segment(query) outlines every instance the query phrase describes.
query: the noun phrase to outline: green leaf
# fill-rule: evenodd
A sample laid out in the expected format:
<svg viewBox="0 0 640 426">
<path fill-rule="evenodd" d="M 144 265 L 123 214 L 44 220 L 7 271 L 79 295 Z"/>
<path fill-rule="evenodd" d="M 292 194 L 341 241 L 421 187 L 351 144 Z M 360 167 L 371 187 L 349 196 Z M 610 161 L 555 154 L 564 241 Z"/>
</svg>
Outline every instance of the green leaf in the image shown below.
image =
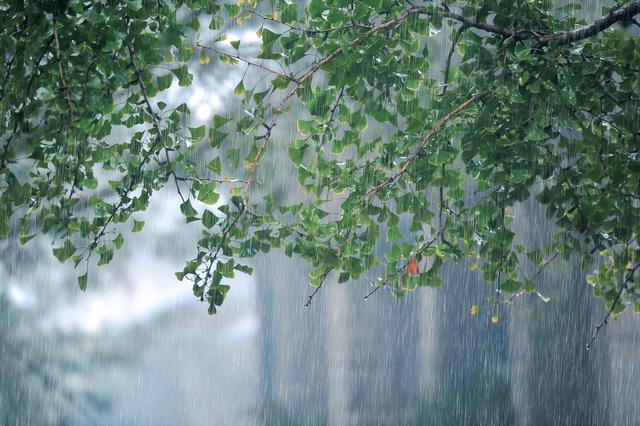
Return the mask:
<svg viewBox="0 0 640 426">
<path fill-rule="evenodd" d="M 144 221 L 134 220 L 133 223 L 132 231 L 133 233 L 140 232 L 143 228 L 145 223 Z"/>
<path fill-rule="evenodd" d="M 225 117 L 215 114 L 213 117 L 212 122 L 214 130 L 219 128 L 231 120 L 230 119 L 229 117 Z"/>
<path fill-rule="evenodd" d="M 264 45 L 269 45 L 271 44 L 279 38 L 280 38 L 281 34 L 275 33 L 271 31 L 266 28 L 262 28 L 260 31 L 260 36 L 262 39 Z"/>
<path fill-rule="evenodd" d="M 184 216 L 188 217 L 186 218 L 195 217 L 197 214 L 197 212 L 192 205 L 190 201 L 191 200 L 186 200 L 180 205 L 180 209 Z"/>
<path fill-rule="evenodd" d="M 222 165 L 221 158 L 219 157 L 215 157 L 208 163 L 207 167 L 210 171 L 216 174 L 221 174 L 222 169 Z"/>
<path fill-rule="evenodd" d="M 187 65 L 184 65 L 176 69 L 171 70 L 178 79 L 179 87 L 186 87 L 191 85 L 193 81 L 193 76 L 189 73 Z"/>
<path fill-rule="evenodd" d="M 77 277 L 79 287 L 81 291 L 85 291 L 87 287 L 88 275 L 87 273 Z"/>
<path fill-rule="evenodd" d="M 220 196 L 216 191 L 217 186 L 215 182 L 210 182 L 200 187 L 198 194 L 197 199 L 202 202 L 210 205 L 214 204 L 219 200 Z M 192 215 L 195 216 L 195 213 Z"/>
<path fill-rule="evenodd" d="M 76 247 L 72 244 L 70 240 L 67 239 L 63 244 L 63 246 L 53 249 L 53 253 L 56 258 L 61 262 L 65 261 L 75 253 Z"/>
<path fill-rule="evenodd" d="M 102 246 L 99 250 L 99 259 L 97 264 L 98 266 L 102 266 L 107 264 L 112 260 L 113 256 L 113 250 L 105 246 Z"/>
<path fill-rule="evenodd" d="M 94 190 L 97 188 L 98 184 L 98 180 L 92 177 L 87 177 L 81 182 L 82 187 L 86 188 L 90 190 Z"/>
<path fill-rule="evenodd" d="M 439 166 L 451 163 L 456 158 L 457 152 L 453 149 L 442 148 L 429 156 L 428 161 L 431 165 Z"/>
<path fill-rule="evenodd" d="M 189 129 L 193 143 L 201 142 L 200 141 L 205 138 L 206 126 L 202 125 L 203 126 L 195 127 L 197 128 L 189 127 Z"/>
<path fill-rule="evenodd" d="M 203 213 L 202 218 L 202 222 L 204 226 L 208 228 L 212 228 L 217 222 L 217 218 L 211 211 L 207 210 L 206 209 Z"/>
<path fill-rule="evenodd" d="M 157 77 L 157 87 L 159 91 L 162 91 L 167 89 L 171 86 L 173 78 L 173 76 L 171 73 L 167 73 L 167 74 L 160 76 Z"/>
<path fill-rule="evenodd" d="M 310 17 L 315 18 L 319 17 L 325 9 L 325 6 L 322 0 L 311 0 L 308 5 L 308 12 L 310 16 Z"/>
<path fill-rule="evenodd" d="M 227 134 L 214 129 L 210 129 L 208 135 L 209 142 L 210 144 L 213 148 L 217 148 L 221 146 L 222 141 L 226 138 Z"/>
<path fill-rule="evenodd" d="M 118 233 L 117 237 L 113 240 L 114 245 L 116 249 L 117 249 L 121 248 L 124 242 L 124 238 L 122 233 Z"/>
</svg>

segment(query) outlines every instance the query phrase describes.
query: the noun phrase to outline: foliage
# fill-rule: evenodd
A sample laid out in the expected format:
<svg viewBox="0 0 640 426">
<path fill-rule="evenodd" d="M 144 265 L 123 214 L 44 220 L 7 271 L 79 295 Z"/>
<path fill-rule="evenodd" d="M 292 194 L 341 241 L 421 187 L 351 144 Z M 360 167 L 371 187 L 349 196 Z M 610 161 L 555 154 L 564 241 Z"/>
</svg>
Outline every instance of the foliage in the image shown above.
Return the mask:
<svg viewBox="0 0 640 426">
<path fill-rule="evenodd" d="M 146 209 L 152 193 L 171 182 L 183 200 L 180 208 L 187 222 L 200 221 L 203 229 L 196 256 L 176 276 L 193 281 L 193 291 L 215 313 L 230 289 L 223 281 L 238 272 L 252 272 L 245 260 L 275 248 L 306 258 L 312 267 L 311 285 L 319 287 L 331 273 L 341 282 L 376 275 L 374 289 L 389 285 L 399 296 L 418 287 L 440 287 L 439 269 L 445 262 L 468 259 L 497 290 L 490 303 L 509 301 L 522 293 L 535 291 L 535 268 L 545 268 L 553 259 L 577 256 L 584 268 L 596 271 L 587 281 L 615 315 L 638 301 L 640 186 L 640 40 L 637 36 L 639 0 L 623 2 L 590 23 L 576 19 L 579 3 L 556 7 L 552 1 L 475 1 L 439 4 L 430 2 L 311 0 L 306 6 L 285 0 L 236 2 L 145 0 L 88 3 L 75 0 L 10 1 L 0 2 L 2 65 L 0 163 L 0 237 L 16 233 L 26 243 L 38 231 L 56 236 L 55 256 L 81 267 L 79 286 L 85 290 L 90 260 L 95 253 L 98 265 L 107 264 L 124 241 L 120 228 L 129 221 L 136 232 L 145 224 L 133 215 Z M 176 81 L 183 87 L 193 83 L 188 66 L 196 57 L 203 68 L 212 64 L 242 70 L 253 69 L 265 76 L 256 83 L 246 77 L 235 89 L 244 110 L 236 117 L 214 117 L 209 126 L 187 127 L 188 106 L 171 107 L 153 98 Z M 297 134 L 286 148 L 300 187 L 309 195 L 305 202 L 291 205 L 259 190 L 259 165 L 274 147 L 282 148 L 271 132 L 284 116 L 293 114 L 296 105 Z M 542 204 L 555 227 L 552 241 L 540 248 L 518 238 L 512 225 L 514 209 L 533 201 Z M 233 26 L 257 27 L 262 49 L 254 58 L 246 55 L 240 41 L 228 39 L 225 31 Z M 451 30 L 444 76 L 434 70 L 430 53 L 440 32 Z M 109 135 L 120 126 L 131 129 L 132 136 L 122 141 Z M 386 130 L 372 135 L 366 128 L 375 121 Z M 382 259 L 375 255 L 380 246 L 387 251 Z M 210 21 L 209 28 L 200 28 L 202 18 Z M 201 212 L 195 200 L 209 206 Z M 229 201 L 219 194 L 231 191 Z"/>
</svg>

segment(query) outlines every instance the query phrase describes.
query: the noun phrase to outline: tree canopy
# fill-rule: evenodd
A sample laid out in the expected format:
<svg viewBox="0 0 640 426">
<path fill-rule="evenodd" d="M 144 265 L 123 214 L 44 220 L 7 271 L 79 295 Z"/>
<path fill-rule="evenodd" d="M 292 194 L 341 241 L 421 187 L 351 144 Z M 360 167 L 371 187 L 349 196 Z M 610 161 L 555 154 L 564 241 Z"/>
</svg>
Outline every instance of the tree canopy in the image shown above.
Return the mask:
<svg viewBox="0 0 640 426">
<path fill-rule="evenodd" d="M 303 258 L 311 265 L 310 283 L 318 289 L 331 274 L 339 283 L 367 276 L 374 289 L 390 287 L 398 296 L 421 287 L 440 287 L 439 268 L 449 261 L 464 261 L 497 289 L 489 303 L 508 302 L 520 294 L 536 292 L 536 277 L 553 259 L 574 257 L 589 275 L 587 282 L 615 316 L 631 305 L 640 311 L 640 245 L 640 75 L 639 0 L 622 1 L 590 20 L 579 17 L 579 3 L 557 4 L 547 0 L 499 0 L 458 2 L 310 0 L 306 5 L 286 0 L 225 2 L 165 0 L 85 1 L 76 0 L 0 1 L 0 112 L 0 237 L 16 236 L 24 243 L 40 232 L 53 237 L 55 257 L 76 264 L 80 289 L 86 289 L 90 264 L 106 265 L 124 242 L 123 226 L 140 232 L 151 195 L 168 184 L 178 192 L 186 222 L 201 222 L 202 237 L 177 278 L 192 281 L 194 296 L 207 301 L 212 314 L 223 302 L 235 272 L 252 272 L 247 259 L 276 248 Z M 236 116 L 214 116 L 208 125 L 189 127 L 187 104 L 169 106 L 157 96 L 172 85 L 191 86 L 194 67 L 222 66 L 245 76 L 234 90 L 242 106 Z M 292 204 L 260 187 L 269 176 L 260 170 L 272 150 L 285 150 L 305 196 L 304 202 Z M 540 205 L 553 226 L 552 238 L 539 244 L 514 232 L 514 210 Z M 249 27 L 261 40 L 259 52 L 253 52 L 227 32 Z M 274 128 L 295 116 L 294 140 L 279 141 Z M 441 32 L 449 35 L 442 68 L 435 63 L 436 40 Z M 114 131 L 129 128 L 128 138 Z"/>
</svg>

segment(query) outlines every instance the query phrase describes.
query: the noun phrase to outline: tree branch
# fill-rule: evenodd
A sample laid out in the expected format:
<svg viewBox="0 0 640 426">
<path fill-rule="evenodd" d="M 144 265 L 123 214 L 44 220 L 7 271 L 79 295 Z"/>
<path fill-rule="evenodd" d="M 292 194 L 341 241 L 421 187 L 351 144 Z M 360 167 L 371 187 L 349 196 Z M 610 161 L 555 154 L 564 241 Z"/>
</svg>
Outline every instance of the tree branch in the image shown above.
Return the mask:
<svg viewBox="0 0 640 426">
<path fill-rule="evenodd" d="M 379 285 L 374 287 L 374 289 L 367 294 L 364 298 L 365 302 L 373 294 L 379 289 L 383 287 L 387 287 L 390 280 L 401 272 L 406 270 L 411 261 L 421 254 L 435 243 L 440 236 L 441 238 L 441 232 L 438 232 L 433 238 L 425 243 L 411 256 L 410 255 L 408 260 L 395 270 L 388 279 Z"/>
<path fill-rule="evenodd" d="M 322 275 L 320 279 L 320 283 L 318 287 L 308 296 L 308 299 L 304 306 L 309 307 L 310 306 L 313 299 L 318 292 L 321 288 L 327 276 L 330 271 L 325 271 Z"/>
<path fill-rule="evenodd" d="M 143 82 L 140 72 L 135 63 L 135 51 L 129 43 L 127 46 L 133 69 L 141 89 L 146 107 L 152 118 L 152 124 L 157 133 L 156 137 L 147 153 L 145 153 L 135 173 L 131 175 L 130 181 L 125 190 L 127 196 L 135 187 L 146 163 L 150 160 L 152 154 L 162 142 L 161 134 L 158 123 L 154 114 L 147 94 L 146 87 Z M 101 239 L 105 234 L 107 229 L 119 211 L 125 204 L 124 197 L 121 196 L 119 201 L 114 207 L 112 211 L 88 247 L 88 250 L 91 251 L 96 248 Z M 86 252 L 81 255 L 82 259 Z"/>
<path fill-rule="evenodd" d="M 247 8 L 243 8 L 242 10 L 247 13 L 254 15 L 264 20 L 269 21 L 285 26 L 291 30 L 293 30 L 308 34 L 320 34 L 339 31 L 356 28 L 370 29 L 373 27 L 366 25 L 354 23 L 338 27 L 323 29 L 312 29 L 304 28 L 286 23 L 274 18 L 266 16 L 260 13 L 255 10 Z"/>
<path fill-rule="evenodd" d="M 632 22 L 633 17 L 640 13 L 640 0 L 633 0 L 624 7 L 616 9 L 612 9 L 609 14 L 605 15 L 588 25 L 576 29 L 561 33 L 545 35 L 539 34 L 543 31 L 536 31 L 528 29 L 518 30 L 502 27 L 496 25 L 473 21 L 459 14 L 446 10 L 442 12 L 434 12 L 423 8 L 422 12 L 431 17 L 438 15 L 457 21 L 466 26 L 479 29 L 487 32 L 518 40 L 523 40 L 532 39 L 536 40 L 540 46 L 549 44 L 551 42 L 556 42 L 560 45 L 565 45 L 594 36 L 618 22 Z"/>
<path fill-rule="evenodd" d="M 591 24 L 577 29 L 558 34 L 543 36 L 538 39 L 539 44 L 546 44 L 550 42 L 555 41 L 562 45 L 568 44 L 594 36 L 618 22 L 630 22 L 635 15 L 640 14 L 640 0 L 634 0 L 624 7 L 617 9 L 611 9 L 610 13 L 598 19 Z"/>
<path fill-rule="evenodd" d="M 58 66 L 59 76 L 62 90 L 68 106 L 69 110 L 69 115 L 72 125 L 73 123 L 73 107 L 70 96 L 69 91 L 69 87 L 66 80 L 62 63 L 61 48 L 57 30 L 57 20 L 54 14 L 52 21 L 52 30 L 55 41 L 56 55 Z"/>
<path fill-rule="evenodd" d="M 341 46 L 323 59 L 314 65 L 298 79 L 294 86 L 285 96 L 280 103 L 268 127 L 271 129 L 275 126 L 280 115 L 288 102 L 297 92 L 304 83 L 308 80 L 322 67 L 343 53 L 344 49 Z M 395 18 L 371 28 L 370 30 L 363 34 L 363 37 L 353 40 L 347 45 L 346 49 L 350 49 L 360 44 L 366 40 L 368 36 L 381 31 L 398 24 L 410 17 L 421 12 L 422 8 L 413 7 L 403 12 Z M 256 168 L 264 153 L 270 139 L 271 134 L 269 132 L 265 137 L 255 156 L 253 161 L 249 167 L 249 175 L 246 183 L 242 191 L 242 196 L 245 206 L 245 210 L 249 208 L 248 197 L 248 191 L 254 179 Z"/>
<path fill-rule="evenodd" d="M 447 122 L 469 106 L 475 102 L 481 99 L 490 92 L 486 91 L 473 96 L 448 113 L 439 121 L 436 124 L 421 142 L 417 150 L 409 157 L 398 171 L 393 175 L 389 177 L 379 184 L 369 189 L 365 194 L 365 196 L 370 196 L 374 194 L 384 187 L 392 183 L 406 172 L 409 166 L 420 154 L 430 140 L 445 126 Z"/>
<path fill-rule="evenodd" d="M 291 82 L 297 83 L 297 80 L 293 77 L 272 69 L 266 66 L 256 62 L 244 58 L 238 54 L 231 54 L 220 50 L 214 47 L 210 46 L 206 46 L 198 42 L 197 46 L 206 50 L 209 50 L 219 54 L 220 55 L 227 56 L 246 63 L 250 66 L 254 66 L 258 68 L 262 69 L 270 73 L 283 78 Z"/>
<path fill-rule="evenodd" d="M 446 62 L 444 73 L 443 89 L 440 95 L 441 97 L 445 95 L 448 88 L 449 75 L 452 57 L 455 51 L 456 45 L 460 38 L 462 34 L 468 27 L 466 24 L 463 24 L 456 32 L 452 41 Z"/>
<path fill-rule="evenodd" d="M 629 282 L 633 280 L 634 274 L 638 269 L 640 267 L 640 263 L 639 263 L 629 272 L 627 277 L 620 287 L 614 299 L 611 307 L 608 311 L 604 319 L 597 325 L 593 334 L 586 346 L 586 350 L 589 351 L 596 339 L 602 327 L 604 327 L 608 322 L 621 297 Z"/>
</svg>

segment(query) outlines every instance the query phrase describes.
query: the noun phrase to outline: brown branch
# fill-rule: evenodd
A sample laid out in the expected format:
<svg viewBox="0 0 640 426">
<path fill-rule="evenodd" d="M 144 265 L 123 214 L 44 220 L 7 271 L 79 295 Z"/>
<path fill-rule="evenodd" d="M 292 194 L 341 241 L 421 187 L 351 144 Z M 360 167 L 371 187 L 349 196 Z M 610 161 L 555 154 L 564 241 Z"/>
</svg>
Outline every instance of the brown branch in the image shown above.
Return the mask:
<svg viewBox="0 0 640 426">
<path fill-rule="evenodd" d="M 374 289 L 369 292 L 364 298 L 365 301 L 376 292 L 381 288 L 387 286 L 387 283 L 385 282 L 378 286 L 374 286 Z"/>
<path fill-rule="evenodd" d="M 64 70 L 62 63 L 61 47 L 57 29 L 57 20 L 55 14 L 52 18 L 52 32 L 55 43 L 55 50 L 61 88 L 62 92 L 67 104 L 70 123 L 70 126 L 73 126 L 74 118 L 74 114 L 73 105 L 71 99 L 69 86 L 66 80 Z M 66 210 L 67 218 L 70 214 L 72 206 L 72 200 L 78 184 L 79 180 L 80 157 L 79 152 L 80 145 L 78 144 L 76 148 L 76 162 L 74 172 L 74 176 L 67 199 L 69 203 Z"/>
<path fill-rule="evenodd" d="M 206 289 L 207 283 L 211 277 L 211 271 L 216 260 L 217 260 L 220 253 L 231 231 L 243 214 L 244 210 L 238 212 L 234 218 L 223 231 L 221 236 L 220 243 L 217 247 L 215 253 L 209 257 L 209 264 L 206 271 L 206 274 L 203 280 L 204 283 L 202 287 L 203 295 Z M 198 274 L 197 274 L 199 278 L 203 278 Z M 201 301 L 203 301 L 203 296 L 201 296 Z"/>
<path fill-rule="evenodd" d="M 529 280 L 533 282 L 547 267 L 551 263 L 557 258 L 560 252 L 556 251 L 553 255 L 549 257 Z M 511 303 L 516 298 L 520 296 L 526 292 L 523 290 L 521 290 L 515 293 L 514 293 L 508 298 L 501 303 Z M 521 273 L 524 277 L 524 273 L 520 270 Z"/>
<path fill-rule="evenodd" d="M 287 93 L 280 103 L 270 123 L 267 127 L 271 129 L 275 126 L 280 115 L 288 102 L 297 92 L 304 83 L 308 80 L 322 67 L 343 53 L 344 49 L 340 47 L 320 61 L 315 64 L 297 80 L 294 87 Z M 406 10 L 395 18 L 374 27 L 365 33 L 362 38 L 358 38 L 352 41 L 347 45 L 346 49 L 350 49 L 367 40 L 367 36 L 384 30 L 400 23 L 409 17 L 420 12 L 422 8 L 413 7 Z M 245 210 L 249 208 L 248 197 L 248 191 L 254 179 L 255 171 L 259 162 L 262 158 L 271 136 L 270 131 L 265 137 L 257 152 L 255 157 L 249 168 L 249 175 L 242 192 L 242 196 Z"/>
<path fill-rule="evenodd" d="M 541 45 L 556 41 L 561 45 L 565 45 L 594 36 L 618 22 L 630 22 L 635 15 L 640 14 L 640 0 L 633 0 L 624 7 L 617 9 L 611 9 L 610 13 L 598 19 L 591 24 L 582 27 L 577 29 L 558 34 L 554 34 L 540 37 L 538 40 Z"/>
<path fill-rule="evenodd" d="M 308 299 L 304 306 L 309 307 L 310 306 L 313 299 L 318 292 L 322 287 L 326 278 L 330 271 L 325 271 L 320 278 L 320 284 L 316 288 L 308 297 Z"/>
<path fill-rule="evenodd" d="M 523 40 L 532 39 L 537 40 L 540 46 L 546 45 L 552 42 L 556 42 L 560 45 L 565 45 L 594 36 L 610 27 L 618 22 L 632 22 L 633 17 L 640 13 L 640 0 L 633 0 L 624 7 L 616 9 L 612 9 L 607 15 L 603 16 L 590 24 L 576 29 L 561 33 L 545 35 L 539 34 L 543 31 L 536 31 L 527 29 L 523 30 L 516 30 L 471 20 L 459 14 L 446 10 L 439 12 L 428 11 L 423 9 L 423 13 L 430 17 L 439 16 L 457 21 L 466 26 L 476 28 L 491 33 L 503 36 L 505 38 L 512 38 L 516 40 Z"/>
<path fill-rule="evenodd" d="M 143 158 L 134 174 L 132 174 L 128 185 L 125 191 L 125 196 L 130 193 L 138 182 L 138 179 L 146 164 L 150 159 L 153 152 L 155 151 L 162 141 L 159 125 L 153 112 L 145 86 L 141 77 L 141 74 L 135 63 L 135 52 L 132 46 L 128 44 L 128 49 L 133 69 L 140 86 L 148 112 L 150 113 L 153 121 L 153 125 L 157 132 L 155 140 Z M 119 201 L 114 208 L 88 247 L 89 251 L 93 250 L 98 244 L 100 240 L 105 234 L 107 229 L 119 211 L 125 205 L 125 197 L 121 197 Z M 81 255 L 82 259 L 86 252 Z"/>
<path fill-rule="evenodd" d="M 62 63 L 61 48 L 58 34 L 57 29 L 57 20 L 54 14 L 52 21 L 52 30 L 55 41 L 56 55 L 58 66 L 59 76 L 62 90 L 66 100 L 67 105 L 69 109 L 69 117 L 73 125 L 73 107 L 70 96 L 69 91 L 69 87 L 66 80 Z"/>
<path fill-rule="evenodd" d="M 330 129 L 330 127 L 333 122 L 335 118 L 335 114 L 339 106 L 344 94 L 345 86 L 343 85 L 333 106 L 331 110 L 329 119 L 327 123 L 321 139 L 323 144 L 328 133 Z"/>
<path fill-rule="evenodd" d="M 158 140 L 161 140 L 161 131 L 159 123 L 150 101 L 146 86 L 143 81 L 140 71 L 135 63 L 135 52 L 131 44 L 127 45 L 130 56 L 131 63 L 143 96 L 143 100 L 146 107 L 147 112 L 151 117 L 153 126 L 156 131 Z M 186 200 L 181 191 L 177 177 L 175 173 L 171 172 L 176 188 L 178 194 L 183 202 Z M 168 164 L 170 162 L 168 150 L 165 150 L 165 156 Z"/>
<path fill-rule="evenodd" d="M 468 27 L 466 24 L 463 24 L 456 32 L 452 41 L 446 62 L 444 73 L 443 89 L 439 96 L 444 96 L 448 88 L 449 75 L 451 64 L 452 57 L 455 51 L 456 45 L 460 38 L 462 34 Z"/>
<path fill-rule="evenodd" d="M 246 180 L 231 178 L 224 178 L 220 179 L 204 177 L 193 177 L 177 176 L 176 174 L 176 179 L 180 181 L 188 181 L 209 182 L 213 182 L 221 184 L 226 183 L 246 183 Z"/>
<path fill-rule="evenodd" d="M 602 327 L 609 323 L 608 322 L 621 297 L 624 290 L 627 289 L 627 284 L 633 280 L 634 273 L 637 271 L 640 266 L 639 262 L 629 273 L 627 277 L 620 287 L 614 299 L 611 307 L 608 311 L 605 317 L 596 327 L 594 332 L 586 346 L 586 350 L 589 351 L 596 339 Z"/>
<path fill-rule="evenodd" d="M 417 150 L 406 160 L 402 166 L 396 173 L 389 177 L 379 184 L 371 188 L 366 192 L 365 196 L 369 196 L 374 194 L 384 187 L 392 183 L 406 172 L 410 164 L 417 158 L 428 143 L 446 124 L 451 119 L 475 102 L 481 99 L 490 92 L 486 91 L 473 96 L 448 113 L 440 120 L 436 124 L 421 142 Z"/>
<path fill-rule="evenodd" d="M 221 55 L 230 57 L 243 62 L 249 65 L 259 68 L 277 76 L 281 77 L 291 82 L 297 83 L 297 80 L 293 77 L 272 69 L 268 67 L 257 62 L 254 62 L 243 57 L 238 54 L 234 54 L 228 53 L 211 46 L 206 46 L 198 42 L 197 46 L 203 49 L 212 51 Z"/>
<path fill-rule="evenodd" d="M 247 8 L 243 8 L 244 12 L 252 14 L 264 20 L 269 21 L 285 26 L 291 30 L 302 32 L 308 34 L 320 34 L 339 31 L 350 29 L 358 28 L 367 29 L 371 29 L 372 27 L 368 25 L 359 24 L 355 23 L 338 27 L 323 29 L 312 29 L 304 28 L 286 23 L 274 18 L 266 16 L 252 9 Z"/>
<path fill-rule="evenodd" d="M 441 232 L 438 232 L 433 238 L 425 243 L 411 256 L 410 255 L 408 260 L 395 270 L 392 274 L 386 281 L 379 285 L 374 287 L 374 289 L 367 294 L 363 299 L 366 300 L 379 289 L 383 287 L 387 287 L 389 282 L 390 281 L 401 272 L 406 270 L 408 266 L 414 258 L 421 254 L 435 243 L 440 236 L 441 238 Z"/>
</svg>

